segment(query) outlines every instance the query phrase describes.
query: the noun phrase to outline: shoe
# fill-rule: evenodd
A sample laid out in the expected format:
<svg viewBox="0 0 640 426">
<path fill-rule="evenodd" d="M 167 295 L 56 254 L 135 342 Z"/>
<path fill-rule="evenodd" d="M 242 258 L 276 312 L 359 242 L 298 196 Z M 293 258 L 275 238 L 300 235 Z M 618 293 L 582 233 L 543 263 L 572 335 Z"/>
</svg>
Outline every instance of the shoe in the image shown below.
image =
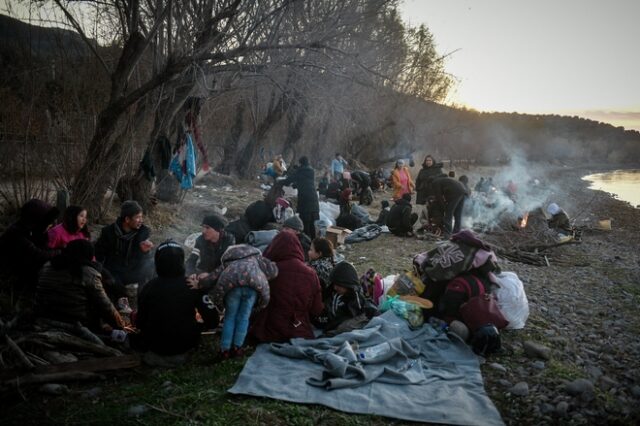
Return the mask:
<svg viewBox="0 0 640 426">
<path fill-rule="evenodd" d="M 222 351 L 218 354 L 217 361 L 220 362 L 228 360 L 232 357 L 232 354 L 230 350 L 225 350 L 223 351 Z"/>
<path fill-rule="evenodd" d="M 233 347 L 231 351 L 231 357 L 236 358 L 243 358 L 245 355 L 245 350 L 241 347 Z"/>
</svg>

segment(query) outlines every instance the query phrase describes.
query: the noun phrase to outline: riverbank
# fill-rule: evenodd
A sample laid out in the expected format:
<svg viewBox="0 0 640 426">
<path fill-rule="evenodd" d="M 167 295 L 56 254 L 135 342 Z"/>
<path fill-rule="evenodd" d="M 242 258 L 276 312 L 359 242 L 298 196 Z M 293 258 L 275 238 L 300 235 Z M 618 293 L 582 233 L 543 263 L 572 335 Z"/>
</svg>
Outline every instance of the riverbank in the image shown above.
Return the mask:
<svg viewBox="0 0 640 426">
<path fill-rule="evenodd" d="M 546 182 L 554 183 L 554 194 L 558 203 L 565 206 L 578 225 L 585 227 L 581 243 L 562 246 L 552 249 L 566 258 L 580 259 L 582 266 L 533 266 L 501 259 L 502 270 L 516 272 L 524 284 L 530 304 L 530 316 L 525 329 L 502 333 L 503 352 L 484 361 L 481 367 L 486 389 L 507 424 L 637 424 L 640 420 L 640 319 L 637 314 L 640 298 L 640 211 L 599 191 L 591 191 L 581 177 L 595 168 L 550 167 L 540 171 Z M 190 365 L 171 371 L 142 368 L 109 374 L 103 383 L 88 385 L 73 385 L 69 394 L 58 396 L 44 396 L 36 392 L 27 392 L 21 403 L 18 397 L 3 411 L 6 424 L 30 423 L 157 424 L 353 424 L 403 424 L 385 418 L 350 415 L 317 406 L 306 406 L 258 398 L 232 396 L 225 393 L 242 369 L 243 362 L 236 360 L 215 365 L 211 337 L 207 336 Z M 214 205 L 226 206 L 228 218 L 236 216 L 252 201 L 260 198 L 262 193 L 255 181 L 230 183 L 212 176 L 202 180 L 181 206 L 161 206 L 149 219 L 156 244 L 169 237 L 181 242 L 191 233 L 198 232 L 201 218 Z M 409 269 L 413 255 L 429 248 L 432 242 L 383 235 L 374 240 L 346 247 L 342 252 L 362 273 L 370 266 L 385 275 Z M 525 351 L 525 342 L 533 342 L 548 349 L 547 357 L 533 357 Z M 612 218 L 612 231 L 587 230 L 598 218 Z M 492 174 L 496 169 L 471 169 L 464 172 L 473 178 Z M 378 195 L 370 211 L 376 214 L 380 202 L 390 193 Z"/>
</svg>

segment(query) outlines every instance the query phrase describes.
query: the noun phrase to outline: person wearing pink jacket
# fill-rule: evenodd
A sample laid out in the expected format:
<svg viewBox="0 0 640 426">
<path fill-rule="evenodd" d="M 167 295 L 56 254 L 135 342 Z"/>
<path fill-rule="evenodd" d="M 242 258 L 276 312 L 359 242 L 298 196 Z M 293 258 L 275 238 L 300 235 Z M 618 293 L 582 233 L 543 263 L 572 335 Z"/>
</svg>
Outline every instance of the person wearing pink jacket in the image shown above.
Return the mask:
<svg viewBox="0 0 640 426">
<path fill-rule="evenodd" d="M 56 225 L 48 230 L 48 248 L 62 248 L 66 247 L 68 243 L 74 240 L 81 239 L 90 240 L 90 234 L 87 225 L 87 210 L 82 207 L 71 205 L 65 211 L 63 215 L 62 223 Z"/>
</svg>

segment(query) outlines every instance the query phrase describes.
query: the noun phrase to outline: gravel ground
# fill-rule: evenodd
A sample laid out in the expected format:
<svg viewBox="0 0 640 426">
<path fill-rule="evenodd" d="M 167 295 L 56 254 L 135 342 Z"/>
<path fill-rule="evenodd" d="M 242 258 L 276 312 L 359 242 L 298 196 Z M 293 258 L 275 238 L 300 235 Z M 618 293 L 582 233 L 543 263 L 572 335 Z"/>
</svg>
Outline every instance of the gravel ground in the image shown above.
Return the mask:
<svg viewBox="0 0 640 426">
<path fill-rule="evenodd" d="M 516 272 L 523 282 L 530 305 L 530 315 L 524 330 L 506 331 L 502 334 L 503 352 L 483 361 L 482 368 L 486 388 L 507 424 L 638 424 L 640 419 L 640 350 L 638 308 L 640 301 L 640 211 L 599 191 L 591 191 L 580 177 L 595 171 L 582 168 L 554 167 L 547 170 L 545 178 L 558 183 L 555 195 L 558 204 L 572 206 L 567 212 L 576 219 L 576 225 L 589 228 L 600 218 L 612 218 L 612 230 L 608 232 L 585 229 L 581 243 L 557 247 L 550 250 L 550 255 L 575 260 L 580 266 L 533 266 L 501 259 L 502 270 Z M 198 232 L 201 216 L 215 205 L 228 207 L 227 216 L 233 219 L 252 201 L 260 198 L 262 192 L 255 182 L 230 182 L 209 175 L 203 179 L 168 221 L 156 215 L 156 235 L 183 241 L 191 232 Z M 341 251 L 362 273 L 370 266 L 385 275 L 411 268 L 411 260 L 414 255 L 431 247 L 434 242 L 383 235 L 375 240 L 346 247 Z M 370 208 L 372 216 L 377 215 L 379 201 L 389 194 L 376 194 L 376 201 Z M 487 170 L 470 170 L 471 181 Z"/>
</svg>

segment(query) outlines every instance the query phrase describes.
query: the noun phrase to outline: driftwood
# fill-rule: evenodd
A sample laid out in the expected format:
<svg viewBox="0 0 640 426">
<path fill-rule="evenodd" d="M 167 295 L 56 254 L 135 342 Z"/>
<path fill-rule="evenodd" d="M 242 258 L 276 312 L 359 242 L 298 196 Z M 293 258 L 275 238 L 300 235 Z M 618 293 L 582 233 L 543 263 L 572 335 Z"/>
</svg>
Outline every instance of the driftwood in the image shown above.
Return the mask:
<svg viewBox="0 0 640 426">
<path fill-rule="evenodd" d="M 92 332 L 87 328 L 83 326 L 80 322 L 77 322 L 76 327 L 76 329 L 81 338 L 83 338 L 88 341 L 92 342 L 100 346 L 106 346 L 104 342 Z"/>
<path fill-rule="evenodd" d="M 9 348 L 10 348 L 17 357 L 23 366 L 29 369 L 33 369 L 34 365 L 31 361 L 18 345 L 8 336 L 10 335 L 5 335 L 5 339 Z"/>
<path fill-rule="evenodd" d="M 49 331 L 45 332 L 33 333 L 31 336 L 50 344 L 57 346 L 59 345 L 89 352 L 100 355 L 109 356 L 119 356 L 123 354 L 118 350 L 105 345 L 101 346 L 64 332 L 56 331 Z"/>
<path fill-rule="evenodd" d="M 74 324 L 54 320 L 46 318 L 38 318 L 38 324 L 47 328 L 53 328 L 63 330 L 71 333 L 88 341 L 96 344 L 102 346 L 106 346 L 104 342 L 92 332 L 87 328 L 82 325 L 79 321 Z"/>
</svg>

